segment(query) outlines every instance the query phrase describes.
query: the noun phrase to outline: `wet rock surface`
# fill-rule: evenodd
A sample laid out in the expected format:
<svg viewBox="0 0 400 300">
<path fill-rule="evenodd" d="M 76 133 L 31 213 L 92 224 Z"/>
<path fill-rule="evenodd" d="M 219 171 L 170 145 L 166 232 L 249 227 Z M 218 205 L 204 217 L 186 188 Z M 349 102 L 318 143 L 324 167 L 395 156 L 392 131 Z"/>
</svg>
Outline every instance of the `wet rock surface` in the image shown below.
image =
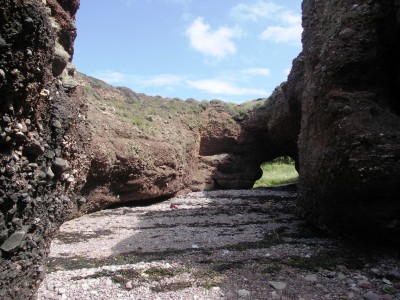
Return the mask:
<svg viewBox="0 0 400 300">
<path fill-rule="evenodd" d="M 53 241 L 49 258 L 47 276 L 40 287 L 38 299 L 290 299 L 400 299 L 400 278 L 395 275 L 398 271 L 400 260 L 398 249 L 391 249 L 382 245 L 352 242 L 327 236 L 309 227 L 295 215 L 295 193 L 286 191 L 258 189 L 248 190 L 201 192 L 192 193 L 152 205 L 111 209 L 90 214 L 63 224 L 58 235 Z"/>
</svg>

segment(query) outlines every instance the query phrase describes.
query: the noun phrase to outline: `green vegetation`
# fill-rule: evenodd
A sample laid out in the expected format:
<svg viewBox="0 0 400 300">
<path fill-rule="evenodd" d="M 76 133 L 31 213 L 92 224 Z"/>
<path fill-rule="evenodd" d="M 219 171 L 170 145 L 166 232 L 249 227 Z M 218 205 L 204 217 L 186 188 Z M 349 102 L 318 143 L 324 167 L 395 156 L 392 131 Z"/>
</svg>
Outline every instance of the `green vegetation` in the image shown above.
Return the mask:
<svg viewBox="0 0 400 300">
<path fill-rule="evenodd" d="M 153 279 L 158 280 L 160 280 L 166 277 L 172 277 L 177 276 L 184 273 L 190 273 L 191 271 L 191 267 L 189 266 L 185 266 L 181 268 L 175 268 L 177 269 L 170 268 L 152 267 L 144 271 L 145 275 L 146 274 Z"/>
<path fill-rule="evenodd" d="M 159 286 L 151 287 L 150 289 L 155 292 L 158 293 L 164 293 L 174 291 L 181 290 L 192 287 L 192 283 L 191 282 L 187 282 L 179 281 L 180 282 L 176 282 L 164 284 Z"/>
<path fill-rule="evenodd" d="M 199 101 L 192 98 L 185 100 L 178 98 L 163 98 L 160 96 L 151 96 L 136 92 L 124 87 L 115 87 L 95 78 L 80 73 L 79 76 L 87 83 L 84 89 L 87 99 L 93 103 L 97 108 L 107 114 L 112 113 L 120 120 L 138 127 L 141 131 L 152 135 L 158 133 L 162 135 L 160 128 L 169 127 L 169 124 L 178 124 L 185 125 L 192 130 L 200 130 L 203 125 L 204 120 L 203 112 L 209 109 L 218 112 L 226 112 L 232 116 L 232 120 L 228 121 L 225 120 L 224 127 L 228 128 L 236 122 L 241 122 L 248 116 L 251 111 L 265 108 L 266 103 L 268 102 L 268 98 L 261 98 L 243 103 L 239 105 L 215 99 L 210 101 L 205 100 Z M 95 135 L 97 131 L 93 130 Z"/>
<path fill-rule="evenodd" d="M 262 177 L 257 181 L 255 183 L 253 187 L 268 187 L 295 182 L 298 178 L 298 174 L 296 170 L 294 165 L 294 161 L 289 158 L 285 157 L 283 158 L 279 158 L 270 162 L 263 163 L 261 167 L 263 172 Z"/>
</svg>

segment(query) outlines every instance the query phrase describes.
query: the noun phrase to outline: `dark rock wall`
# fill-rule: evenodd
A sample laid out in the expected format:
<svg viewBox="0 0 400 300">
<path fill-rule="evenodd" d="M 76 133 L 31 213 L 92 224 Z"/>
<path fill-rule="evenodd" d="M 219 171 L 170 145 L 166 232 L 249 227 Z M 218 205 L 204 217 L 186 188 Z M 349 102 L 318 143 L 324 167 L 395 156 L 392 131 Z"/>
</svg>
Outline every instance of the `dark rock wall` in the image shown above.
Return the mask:
<svg viewBox="0 0 400 300">
<path fill-rule="evenodd" d="M 43 263 L 46 258 L 52 236 L 64 220 L 68 210 L 74 205 L 76 197 L 72 191 L 84 181 L 84 171 L 81 167 L 85 162 L 84 146 L 87 141 L 85 123 L 78 117 L 85 114 L 85 106 L 76 99 L 72 102 L 74 90 L 64 88 L 59 78 L 54 78 L 54 65 L 58 64 L 57 73 L 61 74 L 68 63 L 73 53 L 72 43 L 75 36 L 62 33 L 63 25 L 68 24 L 68 32 L 73 33 L 73 20 L 77 7 L 77 1 L 63 5 L 69 9 L 64 11 L 61 6 L 56 10 L 57 1 L 47 1 L 31 0 L 3 0 L 0 9 L 0 190 L 0 299 L 33 299 L 38 284 L 45 274 Z M 60 15 L 68 16 L 65 24 L 56 23 Z M 60 53 L 67 54 L 56 57 L 56 47 Z"/>
<path fill-rule="evenodd" d="M 305 65 L 304 79 L 305 85 L 301 103 L 301 128 L 298 142 L 300 167 L 299 206 L 307 219 L 320 227 L 341 230 L 356 230 L 358 234 L 370 235 L 374 233 L 385 234 L 389 239 L 399 241 L 400 233 L 400 158 L 399 77 L 399 19 L 396 14 L 399 10 L 398 1 L 389 0 L 381 1 L 327 1 L 305 0 L 303 4 L 303 53 Z M 294 77 L 288 82 L 293 85 Z"/>
</svg>

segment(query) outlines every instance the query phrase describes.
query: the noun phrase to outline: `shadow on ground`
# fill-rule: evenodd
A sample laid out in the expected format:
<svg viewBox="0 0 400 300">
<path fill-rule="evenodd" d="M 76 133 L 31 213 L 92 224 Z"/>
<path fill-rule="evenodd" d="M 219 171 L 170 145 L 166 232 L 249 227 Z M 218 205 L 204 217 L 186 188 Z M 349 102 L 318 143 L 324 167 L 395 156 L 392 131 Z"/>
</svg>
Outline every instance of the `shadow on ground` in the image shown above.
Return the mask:
<svg viewBox="0 0 400 300">
<path fill-rule="evenodd" d="M 326 236 L 303 223 L 295 214 L 295 192 L 291 190 L 256 189 L 254 190 L 203 192 L 175 198 L 146 207 L 123 207 L 103 211 L 74 220 L 64 224 L 57 239 L 53 242 L 48 266 L 49 270 L 47 281 L 42 285 L 39 296 L 67 297 L 72 300 L 77 293 L 84 299 L 90 299 L 91 293 L 96 292 L 97 299 L 139 299 L 170 299 L 361 299 L 368 293 L 388 297 L 385 299 L 400 299 L 399 288 L 399 251 L 375 244 L 368 245 Z M 60 281 L 64 294 L 60 293 Z"/>
</svg>

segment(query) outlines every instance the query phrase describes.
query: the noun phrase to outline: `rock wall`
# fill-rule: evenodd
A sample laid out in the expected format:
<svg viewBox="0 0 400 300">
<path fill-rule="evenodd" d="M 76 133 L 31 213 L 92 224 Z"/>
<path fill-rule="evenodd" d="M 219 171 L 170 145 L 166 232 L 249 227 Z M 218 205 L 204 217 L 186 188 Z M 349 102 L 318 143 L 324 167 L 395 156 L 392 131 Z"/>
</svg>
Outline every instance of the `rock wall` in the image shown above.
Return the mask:
<svg viewBox="0 0 400 300">
<path fill-rule="evenodd" d="M 167 99 L 139 94 L 125 88 L 116 88 L 101 81 L 80 74 L 79 79 L 81 98 L 87 99 L 88 109 L 88 122 L 92 133 L 91 166 L 76 213 L 78 215 L 108 207 L 114 204 L 136 201 L 156 199 L 190 191 L 236 188 L 250 188 L 261 175 L 260 163 L 269 159 L 266 143 L 260 141 L 263 137 L 266 126 L 263 117 L 266 108 L 259 108 L 254 116 L 248 111 L 252 108 L 243 108 L 216 100 L 202 103 L 192 100 Z M 256 103 L 262 105 L 265 100 L 261 100 Z"/>
<path fill-rule="evenodd" d="M 327 1 L 303 0 L 303 57 L 305 65 L 304 78 L 305 83 L 304 92 L 299 93 L 301 100 L 301 128 L 298 142 L 300 170 L 299 199 L 298 204 L 307 219 L 322 228 L 344 231 L 354 231 L 359 235 L 371 236 L 375 234 L 393 241 L 400 242 L 400 159 L 399 58 L 398 54 L 400 49 L 399 2 L 391 0 L 377 1 Z M 295 84 L 296 76 L 289 79 L 289 84 Z"/>
<path fill-rule="evenodd" d="M 86 164 L 85 145 L 88 141 L 86 125 L 78 116 L 85 114 L 85 105 L 77 100 L 71 101 L 74 93 L 70 84 L 67 88 L 63 84 L 70 76 L 65 71 L 73 53 L 73 43 L 76 33 L 73 21 L 79 1 L 3 0 L 0 9 L 0 195 L 0 299 L 34 299 L 37 284 L 43 279 L 45 272 L 43 264 L 47 256 L 50 241 L 54 233 L 65 219 L 68 210 L 74 205 L 76 197 L 73 190 L 84 181 L 85 171 L 81 168 Z"/>
</svg>

